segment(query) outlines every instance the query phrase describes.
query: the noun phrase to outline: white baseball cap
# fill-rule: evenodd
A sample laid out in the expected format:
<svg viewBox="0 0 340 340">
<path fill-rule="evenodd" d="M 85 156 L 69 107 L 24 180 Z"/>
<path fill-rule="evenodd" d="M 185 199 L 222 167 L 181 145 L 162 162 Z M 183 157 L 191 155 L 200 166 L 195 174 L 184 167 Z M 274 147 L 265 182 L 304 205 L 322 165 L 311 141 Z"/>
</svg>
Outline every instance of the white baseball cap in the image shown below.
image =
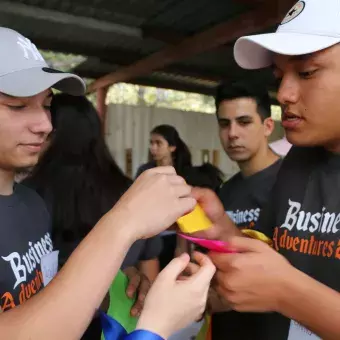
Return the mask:
<svg viewBox="0 0 340 340">
<path fill-rule="evenodd" d="M 287 14 L 279 26 L 275 33 L 255 35 L 242 37 L 238 39 L 234 47 L 234 57 L 239 66 L 246 69 L 257 69 L 267 67 L 272 64 L 272 53 L 294 56 L 308 54 L 316 52 L 332 46 L 340 42 L 340 0 L 304 0 L 296 3 Z"/>
<path fill-rule="evenodd" d="M 85 85 L 82 79 L 75 75 L 49 68 L 47 64 L 36 47 L 31 41 L 12 29 L 0 27 L 0 92 L 17 97 L 28 97 L 33 96 L 52 87 L 66 93 L 73 95 L 83 95 L 85 92 Z"/>
</svg>

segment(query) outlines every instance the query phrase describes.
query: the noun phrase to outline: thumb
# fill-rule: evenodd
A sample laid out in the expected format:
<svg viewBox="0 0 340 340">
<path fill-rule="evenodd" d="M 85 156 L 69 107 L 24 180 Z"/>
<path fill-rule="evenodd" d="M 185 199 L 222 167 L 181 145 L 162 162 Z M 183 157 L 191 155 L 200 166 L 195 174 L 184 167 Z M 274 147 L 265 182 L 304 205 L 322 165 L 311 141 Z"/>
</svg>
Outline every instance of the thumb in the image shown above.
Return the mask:
<svg viewBox="0 0 340 340">
<path fill-rule="evenodd" d="M 228 239 L 228 241 L 231 248 L 240 253 L 250 252 L 254 252 L 259 253 L 264 251 L 271 247 L 270 246 L 264 242 L 259 240 L 253 239 L 246 237 L 242 237 L 236 236 Z"/>
<path fill-rule="evenodd" d="M 180 256 L 176 258 L 173 259 L 162 271 L 159 275 L 160 279 L 173 282 L 177 280 L 181 273 L 185 270 L 188 265 L 190 261 L 190 258 L 188 254 L 185 253 Z"/>
</svg>

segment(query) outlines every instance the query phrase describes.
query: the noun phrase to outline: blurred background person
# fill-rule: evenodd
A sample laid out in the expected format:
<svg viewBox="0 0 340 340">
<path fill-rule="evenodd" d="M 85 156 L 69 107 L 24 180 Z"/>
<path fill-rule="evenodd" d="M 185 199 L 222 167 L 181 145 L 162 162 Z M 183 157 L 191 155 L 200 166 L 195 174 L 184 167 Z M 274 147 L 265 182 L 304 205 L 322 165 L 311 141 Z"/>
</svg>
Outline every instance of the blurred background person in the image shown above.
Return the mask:
<svg viewBox="0 0 340 340">
<path fill-rule="evenodd" d="M 23 183 L 36 190 L 46 202 L 52 218 L 52 236 L 55 248 L 59 250 L 59 263 L 61 267 L 73 251 L 103 215 L 109 211 L 130 186 L 132 181 L 124 175 L 110 154 L 105 142 L 101 127 L 101 122 L 96 110 L 86 97 L 75 97 L 58 93 L 53 99 L 51 109 L 54 131 L 50 138 L 49 144 L 32 173 Z M 155 279 L 159 271 L 157 258 L 162 248 L 162 242 L 159 236 L 154 238 L 136 241 L 128 252 L 122 265 L 122 270 L 135 266 L 151 281 Z M 92 322 L 93 331 L 87 333 L 89 339 L 99 339 L 101 330 L 99 322 Z"/>
</svg>

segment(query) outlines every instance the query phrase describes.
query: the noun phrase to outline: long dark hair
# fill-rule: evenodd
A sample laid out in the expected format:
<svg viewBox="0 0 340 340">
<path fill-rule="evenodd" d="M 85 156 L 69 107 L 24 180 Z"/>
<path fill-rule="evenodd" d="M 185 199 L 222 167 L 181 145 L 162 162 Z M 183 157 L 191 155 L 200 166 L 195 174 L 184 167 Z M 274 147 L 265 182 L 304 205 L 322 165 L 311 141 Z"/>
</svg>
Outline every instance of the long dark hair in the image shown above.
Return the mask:
<svg viewBox="0 0 340 340">
<path fill-rule="evenodd" d="M 67 241 L 74 241 L 85 236 L 104 214 L 112 207 L 131 184 L 131 180 L 126 177 L 113 159 L 107 147 L 102 133 L 101 122 L 95 109 L 89 100 L 85 97 L 77 97 L 64 94 L 58 94 L 53 98 L 51 111 L 52 115 L 52 121 L 55 131 L 51 139 L 51 144 L 38 163 L 27 183 L 34 188 L 47 202 L 51 206 L 54 236 L 58 236 Z"/>
<path fill-rule="evenodd" d="M 189 168 L 182 174 L 186 181 L 189 185 L 201 187 L 210 189 L 216 192 L 218 191 L 224 180 L 224 175 L 222 171 L 217 167 L 209 163 L 203 163 L 202 165 Z"/>
<path fill-rule="evenodd" d="M 150 134 L 156 134 L 161 136 L 168 142 L 169 146 L 175 146 L 176 148 L 172 155 L 173 165 L 176 170 L 178 174 L 182 174 L 185 169 L 192 167 L 192 160 L 191 154 L 188 147 L 180 137 L 178 131 L 172 125 L 161 125 L 154 127 Z"/>
</svg>

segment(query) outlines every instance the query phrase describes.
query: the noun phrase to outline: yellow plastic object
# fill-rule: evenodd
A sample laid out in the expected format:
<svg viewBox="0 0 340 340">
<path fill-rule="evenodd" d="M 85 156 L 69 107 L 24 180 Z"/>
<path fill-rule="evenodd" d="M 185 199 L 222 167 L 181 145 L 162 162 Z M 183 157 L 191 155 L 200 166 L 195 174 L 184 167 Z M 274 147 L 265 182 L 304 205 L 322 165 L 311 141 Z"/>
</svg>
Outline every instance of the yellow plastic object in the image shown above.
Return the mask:
<svg viewBox="0 0 340 340">
<path fill-rule="evenodd" d="M 186 215 L 183 216 L 177 220 L 177 223 L 179 227 L 183 233 L 194 233 L 196 232 L 205 230 L 211 227 L 212 223 L 206 215 L 202 208 L 198 205 L 196 205 L 195 209 L 190 213 Z"/>
</svg>

